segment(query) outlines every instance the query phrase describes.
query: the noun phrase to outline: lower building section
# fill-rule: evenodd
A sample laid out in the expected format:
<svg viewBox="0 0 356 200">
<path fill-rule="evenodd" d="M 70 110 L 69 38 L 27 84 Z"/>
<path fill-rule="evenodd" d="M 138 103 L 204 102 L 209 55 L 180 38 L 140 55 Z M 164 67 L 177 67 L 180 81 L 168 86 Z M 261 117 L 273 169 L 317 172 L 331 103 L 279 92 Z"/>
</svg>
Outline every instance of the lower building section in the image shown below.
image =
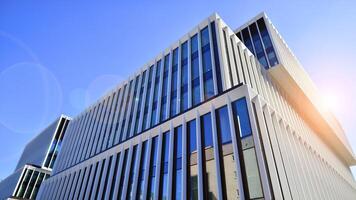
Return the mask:
<svg viewBox="0 0 356 200">
<path fill-rule="evenodd" d="M 23 167 L 18 169 L 11 175 L 1 182 L 0 187 L 0 199 L 14 198 L 15 199 L 35 199 L 37 195 L 39 189 L 42 182 L 49 177 L 50 171 L 36 166 L 28 165 L 24 165 Z"/>
<path fill-rule="evenodd" d="M 280 104 L 282 109 L 278 112 L 272 107 L 259 95 L 247 85 L 238 85 L 221 94 L 185 112 L 103 152 L 55 174 L 43 183 L 38 195 L 38 199 L 355 199 L 356 195 L 355 186 L 349 168 L 340 161 L 333 163 L 337 158 L 328 148 L 290 107 Z M 329 157 L 325 157 L 319 151 L 326 152 Z"/>
</svg>

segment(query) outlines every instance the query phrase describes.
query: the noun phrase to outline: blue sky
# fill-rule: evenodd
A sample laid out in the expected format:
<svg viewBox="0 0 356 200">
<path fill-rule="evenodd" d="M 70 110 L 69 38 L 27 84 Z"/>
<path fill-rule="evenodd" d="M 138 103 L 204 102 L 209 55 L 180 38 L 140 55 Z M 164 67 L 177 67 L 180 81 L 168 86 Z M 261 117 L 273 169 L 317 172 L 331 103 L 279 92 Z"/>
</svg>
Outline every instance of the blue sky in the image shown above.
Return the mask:
<svg viewBox="0 0 356 200">
<path fill-rule="evenodd" d="M 312 78 L 324 97 L 325 96 L 344 128 L 352 147 L 356 151 L 356 123 L 356 104 L 351 101 L 356 98 L 356 62 L 354 57 L 356 50 L 356 14 L 356 1 L 312 1 L 308 0 L 298 1 L 260 1 L 256 0 L 244 1 L 145 1 L 100 1 L 79 1 L 75 3 L 68 1 L 53 2 L 43 1 L 24 1 L 2 0 L 0 4 L 0 181 L 13 171 L 26 143 L 62 113 L 74 116 L 112 87 L 137 70 L 205 18 L 217 11 L 229 26 L 235 28 L 262 11 L 265 11 Z"/>
</svg>

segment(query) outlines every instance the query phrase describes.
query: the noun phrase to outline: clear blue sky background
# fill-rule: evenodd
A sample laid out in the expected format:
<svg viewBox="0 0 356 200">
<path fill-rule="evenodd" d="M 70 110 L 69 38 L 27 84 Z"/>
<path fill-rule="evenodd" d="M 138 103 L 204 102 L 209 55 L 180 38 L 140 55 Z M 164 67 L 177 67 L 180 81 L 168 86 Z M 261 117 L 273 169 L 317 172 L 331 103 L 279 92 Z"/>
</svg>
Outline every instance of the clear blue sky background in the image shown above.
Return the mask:
<svg viewBox="0 0 356 200">
<path fill-rule="evenodd" d="M 75 116 L 109 89 L 137 70 L 205 18 L 214 12 L 218 12 L 230 27 L 236 28 L 261 11 L 266 11 L 270 18 L 324 95 L 336 101 L 337 105 L 332 107 L 344 128 L 352 146 L 356 151 L 356 104 L 351 100 L 356 98 L 355 82 L 356 78 L 356 63 L 355 59 L 356 45 L 356 1 L 312 1 L 308 0 L 290 1 L 207 1 L 109 1 L 102 2 L 84 1 L 68 2 L 27 1 L 1 0 L 0 5 L 0 179 L 4 178 L 12 172 L 26 143 L 62 113 Z"/>
</svg>

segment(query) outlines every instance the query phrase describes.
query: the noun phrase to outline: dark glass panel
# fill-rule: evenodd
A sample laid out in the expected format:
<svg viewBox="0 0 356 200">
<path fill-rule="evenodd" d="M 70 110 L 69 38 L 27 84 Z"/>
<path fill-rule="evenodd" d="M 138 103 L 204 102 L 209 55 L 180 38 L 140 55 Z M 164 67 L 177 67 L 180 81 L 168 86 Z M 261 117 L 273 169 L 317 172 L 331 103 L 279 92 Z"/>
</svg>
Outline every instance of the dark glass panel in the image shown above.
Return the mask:
<svg viewBox="0 0 356 200">
<path fill-rule="evenodd" d="M 174 129 L 175 132 L 174 137 L 175 135 L 174 144 L 174 173 L 173 171 L 174 175 L 173 181 L 174 179 L 173 186 L 173 196 L 172 194 L 173 199 L 177 199 L 177 200 L 181 199 L 182 191 L 182 147 L 183 149 L 182 142 L 182 126 L 180 126 Z"/>
<path fill-rule="evenodd" d="M 201 117 L 201 129 L 203 141 L 203 145 L 204 147 L 208 147 L 213 146 L 212 126 L 211 119 L 211 114 L 209 113 L 202 116 Z"/>
<path fill-rule="evenodd" d="M 221 142 L 222 144 L 231 143 L 232 139 L 231 138 L 231 132 L 229 120 L 228 111 L 227 106 L 223 106 L 225 107 L 220 108 L 217 110 L 216 111 L 216 116 L 217 130 L 219 134 L 218 134 L 221 138 Z"/>
<path fill-rule="evenodd" d="M 159 199 L 168 199 L 168 171 L 169 153 L 169 146 L 170 134 L 169 132 L 165 132 L 163 135 L 162 157 L 161 166 L 161 171 L 160 169 L 161 174 L 160 178 Z"/>
<path fill-rule="evenodd" d="M 239 117 L 241 131 L 240 135 L 242 138 L 248 136 L 252 134 L 252 133 L 249 116 L 247 106 L 246 99 L 244 98 L 242 98 L 232 103 L 233 111 L 235 117 Z"/>
<path fill-rule="evenodd" d="M 214 54 L 215 68 L 217 80 L 218 93 L 222 92 L 222 84 L 221 73 L 220 66 L 219 53 L 217 43 L 215 27 L 215 22 L 211 22 L 211 30 L 212 34 L 213 48 Z"/>
</svg>

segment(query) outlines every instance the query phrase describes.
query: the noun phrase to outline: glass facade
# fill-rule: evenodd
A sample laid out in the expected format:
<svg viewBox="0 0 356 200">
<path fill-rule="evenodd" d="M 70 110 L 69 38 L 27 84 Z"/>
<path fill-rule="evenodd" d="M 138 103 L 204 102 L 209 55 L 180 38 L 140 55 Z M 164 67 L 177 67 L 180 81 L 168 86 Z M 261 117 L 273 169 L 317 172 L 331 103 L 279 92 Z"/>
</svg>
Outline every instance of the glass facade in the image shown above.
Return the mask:
<svg viewBox="0 0 356 200">
<path fill-rule="evenodd" d="M 159 95 L 158 96 L 159 90 L 161 71 L 161 60 L 159 60 L 156 64 L 156 71 L 154 83 L 153 103 L 152 107 L 151 122 L 151 126 L 153 126 L 157 124 L 158 123 L 157 118 L 158 99 Z"/>
<path fill-rule="evenodd" d="M 214 96 L 214 85 L 213 81 L 212 62 L 211 57 L 210 42 L 209 31 L 208 27 L 206 27 L 200 32 L 201 36 L 201 40 L 202 62 L 203 71 L 204 87 L 204 98 L 205 100 L 210 98 Z"/>
<path fill-rule="evenodd" d="M 88 198 L 111 199 L 119 198 L 132 199 L 154 199 L 157 195 L 159 199 L 197 199 L 201 193 L 203 199 L 219 199 L 221 194 L 224 199 L 240 199 L 238 168 L 234 157 L 233 134 L 237 137 L 237 147 L 240 158 L 241 178 L 244 185 L 244 192 L 246 199 L 264 198 L 257 160 L 255 146 L 253 142 L 248 103 L 244 97 L 231 102 L 230 111 L 228 105 L 224 105 L 209 112 L 187 122 L 183 122 L 170 131 L 165 131 L 161 136 L 156 136 L 151 139 L 142 141 L 141 152 L 138 144 L 126 148 L 119 153 L 109 156 L 66 177 L 69 183 L 68 188 L 62 191 L 85 190 Z M 30 179 L 34 172 L 28 171 L 23 179 L 24 184 L 32 184 L 35 188 Z M 63 198 L 77 198 L 80 194 L 70 192 L 67 197 L 65 193 Z M 19 193 L 25 196 L 30 195 L 24 190 L 19 189 Z M 186 162 L 184 162 L 184 149 L 186 149 Z M 199 151 L 202 155 L 200 164 L 199 162 Z M 202 179 L 202 184 L 199 188 L 199 179 Z M 219 185 L 221 185 L 222 193 L 219 193 Z M 186 137 L 186 146 L 183 145 Z M 218 177 L 217 170 L 221 171 Z M 34 176 L 40 177 L 40 173 Z M 234 123 L 233 127 L 230 122 Z"/>
<path fill-rule="evenodd" d="M 170 134 L 171 133 L 167 132 L 163 134 L 163 138 L 162 155 L 160 175 L 160 182 L 159 195 L 159 199 L 166 200 L 169 198 L 168 195 L 168 168 L 169 154 Z"/>
<path fill-rule="evenodd" d="M 45 170 L 38 169 L 34 167 L 25 166 L 22 171 L 22 173 L 19 179 L 19 183 L 17 187 L 15 188 L 14 195 L 16 198 L 27 199 L 35 199 L 37 195 L 40 186 L 43 181 L 49 177 L 49 172 L 43 171 Z"/>
<path fill-rule="evenodd" d="M 164 121 L 165 120 L 168 118 L 167 113 L 167 105 L 168 85 L 168 78 L 169 68 L 170 58 L 170 54 L 169 54 L 165 56 L 164 63 L 163 80 L 162 90 L 161 99 L 160 119 L 160 121 Z"/>
<path fill-rule="evenodd" d="M 254 67 L 247 61 L 249 57 L 244 48 L 234 43 L 236 38 L 230 36 L 231 32 L 224 28 L 219 30 L 222 24 L 214 20 L 210 20 L 197 28 L 159 56 L 144 69 L 76 119 L 71 127 L 68 148 L 74 147 L 64 154 L 60 166 L 54 170 L 55 174 L 68 169 L 96 155 L 115 145 L 124 147 L 120 151 L 99 161 L 67 175 L 63 180 L 69 189 L 63 188 L 63 192 L 77 188 L 83 188 L 86 194 L 81 198 L 115 199 L 119 198 L 132 199 L 217 199 L 240 199 L 241 191 L 249 199 L 264 198 L 256 152 L 250 120 L 248 100 L 240 97 L 236 99 L 240 92 L 230 96 L 232 104 L 225 95 L 238 88 L 233 79 L 245 79 L 244 84 L 252 84 L 258 73 L 245 67 Z M 270 67 L 270 63 L 276 63 L 272 43 L 263 20 L 258 20 L 236 34 L 265 68 Z M 76 192 L 57 196 L 67 198 L 81 197 Z M 222 62 L 220 55 L 227 50 L 227 59 Z M 228 84 L 224 77 L 231 79 L 232 88 L 228 88 Z M 214 101 L 216 96 L 223 99 Z M 25 190 L 22 195 L 29 196 Z M 117 150 L 113 147 L 109 153 Z M 167 125 L 171 119 L 174 123 Z M 54 141 L 60 140 L 60 135 Z M 56 150 L 51 151 L 54 156 Z M 40 177 L 40 173 L 34 176 Z M 238 154 L 239 158 L 234 157 Z"/>
<path fill-rule="evenodd" d="M 142 150 L 140 164 L 140 168 L 138 173 L 139 173 L 138 179 L 137 192 L 136 199 L 138 200 L 142 200 L 143 198 L 143 194 L 145 190 L 144 186 L 145 174 L 145 173 L 148 168 L 147 164 L 146 166 L 148 151 L 148 143 L 146 140 L 142 145 Z"/>
<path fill-rule="evenodd" d="M 256 57 L 261 65 L 262 66 L 266 69 L 267 69 L 278 64 L 279 63 L 269 34 L 266 26 L 264 18 L 260 18 L 255 22 L 252 23 L 247 27 L 236 33 L 236 35 L 245 45 Z"/>
<path fill-rule="evenodd" d="M 200 104 L 200 82 L 199 65 L 199 61 L 198 42 L 198 36 L 196 33 L 191 39 L 191 70 L 192 78 L 191 83 L 192 87 L 191 92 L 192 90 L 192 104 L 193 106 L 198 104 L 199 102 Z"/>
<path fill-rule="evenodd" d="M 174 134 L 175 137 L 174 142 L 174 163 L 173 174 L 174 172 L 173 179 L 174 180 L 173 183 L 172 198 L 178 200 L 182 198 L 182 186 L 183 188 L 182 181 L 182 147 L 183 149 L 182 142 L 182 126 L 181 126 L 174 128 L 175 133 Z"/>
<path fill-rule="evenodd" d="M 148 129 L 150 125 L 150 121 L 148 119 L 148 115 L 149 107 L 151 92 L 152 83 L 153 75 L 153 66 L 151 66 L 149 70 L 149 74 L 148 79 L 147 88 L 145 102 L 143 117 L 142 130 L 146 130 Z"/>
<path fill-rule="evenodd" d="M 188 42 L 184 42 L 181 46 L 181 88 L 180 107 L 181 111 L 184 111 L 188 109 L 188 75 L 189 71 L 188 66 Z"/>
<path fill-rule="evenodd" d="M 152 139 L 152 145 L 151 150 L 149 172 L 149 176 L 147 192 L 148 193 L 147 198 L 153 200 L 156 194 L 155 195 L 156 184 L 155 186 L 156 178 L 156 171 L 158 148 L 158 138 L 156 135 L 156 137 Z"/>
<path fill-rule="evenodd" d="M 188 182 L 187 199 L 198 199 L 198 176 L 197 155 L 197 145 L 196 138 L 197 140 L 196 129 L 196 120 L 193 120 L 187 123 L 187 135 L 188 140 L 187 145 L 188 143 L 187 149 L 188 147 L 187 172 L 188 176 L 187 181 Z"/>
<path fill-rule="evenodd" d="M 178 48 L 177 48 L 173 50 L 172 68 L 171 83 L 171 93 L 170 110 L 170 116 L 175 116 L 177 113 L 177 105 L 178 79 Z"/>
</svg>

